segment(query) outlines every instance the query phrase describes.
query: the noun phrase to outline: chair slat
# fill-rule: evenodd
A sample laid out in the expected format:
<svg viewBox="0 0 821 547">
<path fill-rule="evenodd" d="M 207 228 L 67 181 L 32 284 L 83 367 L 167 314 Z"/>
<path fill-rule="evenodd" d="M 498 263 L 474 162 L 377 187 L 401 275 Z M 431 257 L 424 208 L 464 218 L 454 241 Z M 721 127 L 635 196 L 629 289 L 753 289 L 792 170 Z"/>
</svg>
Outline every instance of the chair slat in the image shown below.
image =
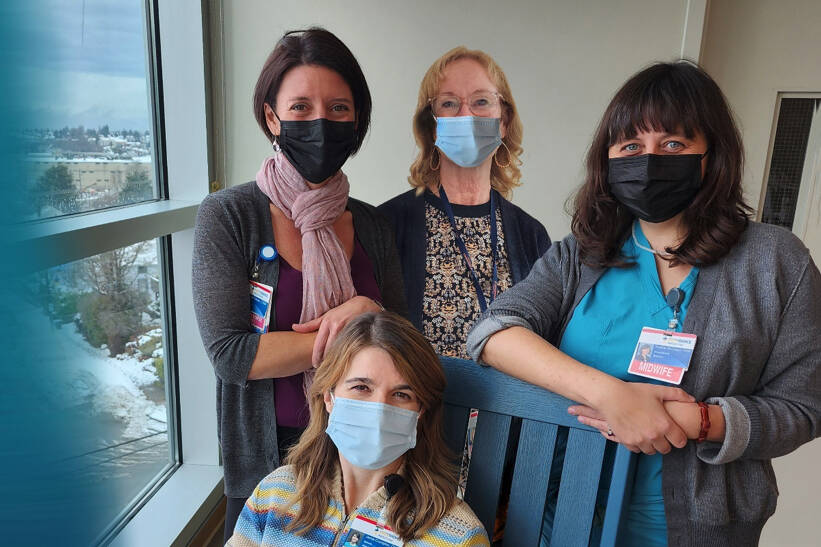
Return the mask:
<svg viewBox="0 0 821 547">
<path fill-rule="evenodd" d="M 602 532 L 600 547 L 614 547 L 618 536 L 621 517 L 628 503 L 630 498 L 637 459 L 629 450 L 620 444 L 616 450 L 616 454 L 613 469 Z"/>
<path fill-rule="evenodd" d="M 455 458 L 454 463 L 458 466 L 461 462 L 469 417 L 470 408 L 452 405 L 447 405 L 445 413 L 443 426 L 445 439 L 446 443 L 452 452 Z"/>
<path fill-rule="evenodd" d="M 566 547 L 587 547 L 589 540 L 592 521 L 606 441 L 600 434 L 581 430 L 570 430 L 568 437 L 553 529 L 551 539 L 551 545 Z M 585 517 L 580 520 L 580 515 Z"/>
<path fill-rule="evenodd" d="M 588 546 L 607 440 L 595 429 L 580 423 L 566 411 L 573 402 L 556 394 L 506 375 L 497 370 L 460 359 L 441 358 L 448 383 L 445 393 L 445 434 L 450 447 L 461 457 L 470 408 L 480 409 L 476 431 L 465 499 L 492 536 L 500 495 L 501 483 L 513 418 L 523 418 L 515 462 L 508 515 L 503 542 L 504 546 L 536 546 L 539 542 L 551 467 L 557 447 L 557 437 L 564 438 L 564 427 L 569 428 L 550 545 L 557 547 Z M 612 547 L 618 534 L 620 520 L 629 499 L 634 473 L 636 457 L 623 447 L 618 446 L 611 478 L 607 473 L 604 480 L 610 480 L 610 490 L 602 530 L 601 546 Z"/>
<path fill-rule="evenodd" d="M 552 424 L 530 420 L 523 420 L 516 459 L 503 541 L 503 545 L 513 547 L 539 545 L 541 526 L 534 526 L 534 518 L 540 522 L 545 506 L 549 477 L 556 445 L 558 426 Z"/>
<path fill-rule="evenodd" d="M 511 416 L 487 411 L 480 411 L 477 422 L 465 496 L 465 500 L 473 510 L 491 536 L 493 531 L 501 485 L 503 468 L 507 449 L 511 423 Z"/>
</svg>

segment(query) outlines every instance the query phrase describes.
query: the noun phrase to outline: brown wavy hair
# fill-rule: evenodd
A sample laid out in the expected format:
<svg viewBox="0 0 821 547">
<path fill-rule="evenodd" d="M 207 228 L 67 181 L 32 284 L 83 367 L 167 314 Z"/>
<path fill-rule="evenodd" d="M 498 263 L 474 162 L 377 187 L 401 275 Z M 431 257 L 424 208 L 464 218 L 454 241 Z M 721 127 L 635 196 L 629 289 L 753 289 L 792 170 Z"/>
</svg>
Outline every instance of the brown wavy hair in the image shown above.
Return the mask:
<svg viewBox="0 0 821 547">
<path fill-rule="evenodd" d="M 434 145 L 436 123 L 432 114 L 429 99 L 437 95 L 446 67 L 451 63 L 460 59 L 473 59 L 485 68 L 489 77 L 502 97 L 502 120 L 506 127 L 506 135 L 502 140 L 504 144 L 497 152 L 509 156 L 509 161 L 499 160 L 505 167 L 500 167 L 494 160 L 491 164 L 491 186 L 507 199 L 511 197 L 513 188 L 520 185 L 521 173 L 519 167 L 521 163 L 523 128 L 506 76 L 497 63 L 485 52 L 478 50 L 470 50 L 462 45 L 447 52 L 433 63 L 425 74 L 420 85 L 417 105 L 413 120 L 413 132 L 419 151 L 410 168 L 409 183 L 420 193 L 426 188 L 436 188 L 439 184 L 439 171 L 431 168 L 432 161 L 438 152 Z"/>
<path fill-rule="evenodd" d="M 444 517 L 455 502 L 457 472 L 452 455 L 443 440 L 443 396 L 446 380 L 441 364 L 429 343 L 406 319 L 389 312 L 362 314 L 346 325 L 319 366 L 308 393 L 310 421 L 298 444 L 289 450 L 285 463 L 293 465 L 297 486 L 296 492 L 286 503 L 283 512 L 298 502 L 300 506 L 296 517 L 285 529 L 298 534 L 304 533 L 322 522 L 331 496 L 332 480 L 338 464 L 338 450 L 326 432 L 329 417 L 323 398 L 344 376 L 354 356 L 365 348 L 376 347 L 385 350 L 391 357 L 398 371 L 407 381 L 419 401 L 422 411 L 418 421 L 416 446 L 404 455 L 403 476 L 406 484 L 389 501 L 387 507 L 387 521 L 390 527 L 406 541 L 421 535 Z"/>
<path fill-rule="evenodd" d="M 635 74 L 618 90 L 605 111 L 596 131 L 586 159 L 586 177 L 573 202 L 571 230 L 578 243 L 581 257 L 585 264 L 595 267 L 625 266 L 631 264 L 620 252 L 635 217 L 613 197 L 608 184 L 608 148 L 614 144 L 634 137 L 640 131 L 684 132 L 689 139 L 698 133 L 705 137 L 707 144 L 706 163 L 702 185 L 694 200 L 683 212 L 683 222 L 687 229 L 687 235 L 677 247 L 664 249 L 671 255 L 670 264 L 710 265 L 728 253 L 747 226 L 752 209 L 744 202 L 741 183 L 744 159 L 742 140 L 727 102 L 716 82 L 699 66 L 689 61 L 681 60 L 673 63 L 657 63 Z"/>
</svg>

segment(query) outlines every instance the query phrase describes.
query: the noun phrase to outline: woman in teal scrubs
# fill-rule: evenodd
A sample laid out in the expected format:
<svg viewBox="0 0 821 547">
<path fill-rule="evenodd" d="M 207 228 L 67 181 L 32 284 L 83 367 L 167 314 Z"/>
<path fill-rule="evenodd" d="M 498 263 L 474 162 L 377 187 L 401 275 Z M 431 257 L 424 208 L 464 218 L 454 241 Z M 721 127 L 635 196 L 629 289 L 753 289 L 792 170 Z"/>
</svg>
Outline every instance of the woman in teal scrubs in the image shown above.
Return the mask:
<svg viewBox="0 0 821 547">
<path fill-rule="evenodd" d="M 619 537 L 622 545 L 756 545 L 763 525 L 775 509 L 777 489 L 770 459 L 789 452 L 821 434 L 821 275 L 803 244 L 786 229 L 753 222 L 742 195 L 743 151 L 740 136 L 720 89 L 704 71 L 690 62 L 658 63 L 634 75 L 615 95 L 604 114 L 588 153 L 586 182 L 576 196 L 571 235 L 558 242 L 535 264 L 528 277 L 497 299 L 469 334 L 467 345 L 471 358 L 580 402 L 568 410 L 609 438 L 640 454 L 632 495 Z M 685 350 L 650 341 L 654 333 L 671 333 Z M 543 545 L 549 541 L 550 510 L 546 511 Z M 650 344 L 647 364 L 641 358 L 643 344 Z"/>
</svg>

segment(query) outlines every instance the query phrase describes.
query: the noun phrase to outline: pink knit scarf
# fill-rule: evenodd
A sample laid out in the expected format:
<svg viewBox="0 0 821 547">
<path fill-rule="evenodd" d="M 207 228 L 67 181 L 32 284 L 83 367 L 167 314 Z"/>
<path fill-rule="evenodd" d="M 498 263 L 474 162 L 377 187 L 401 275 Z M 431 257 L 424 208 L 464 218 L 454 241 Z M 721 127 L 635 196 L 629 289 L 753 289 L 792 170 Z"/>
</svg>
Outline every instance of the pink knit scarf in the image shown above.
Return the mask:
<svg viewBox="0 0 821 547">
<path fill-rule="evenodd" d="M 343 303 L 356 295 L 350 271 L 350 264 L 340 240 L 333 229 L 333 224 L 345 210 L 348 198 L 349 184 L 346 176 L 341 170 L 318 188 L 310 186 L 280 151 L 264 161 L 256 177 L 258 187 L 285 216 L 293 221 L 296 228 L 300 230 L 302 239 L 302 256 L 303 298 L 300 322 L 305 322 L 320 316 L 330 309 Z"/>
</svg>

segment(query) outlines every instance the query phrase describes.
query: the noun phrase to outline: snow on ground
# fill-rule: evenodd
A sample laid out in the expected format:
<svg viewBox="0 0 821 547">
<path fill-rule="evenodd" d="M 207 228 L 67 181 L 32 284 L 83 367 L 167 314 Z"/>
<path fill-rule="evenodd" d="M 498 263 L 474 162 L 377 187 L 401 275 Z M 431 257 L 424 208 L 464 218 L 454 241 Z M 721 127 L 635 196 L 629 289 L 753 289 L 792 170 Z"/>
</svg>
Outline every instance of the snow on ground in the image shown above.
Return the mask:
<svg viewBox="0 0 821 547">
<path fill-rule="evenodd" d="M 51 326 L 50 338 L 54 352 L 55 365 L 61 367 L 62 377 L 67 379 L 55 388 L 63 399 L 67 395 L 69 405 L 79 405 L 89 401 L 95 412 L 106 412 L 121 420 L 125 426 L 124 437 L 134 438 L 165 429 L 166 407 L 148 400 L 140 388 L 154 383 L 156 379 L 152 358 L 141 361 L 132 356 L 122 355 L 110 358 L 106 349 L 98 349 L 89 345 L 71 322 L 59 328 Z M 41 324 L 50 324 L 44 315 Z M 42 314 L 41 310 L 31 311 Z"/>
</svg>

